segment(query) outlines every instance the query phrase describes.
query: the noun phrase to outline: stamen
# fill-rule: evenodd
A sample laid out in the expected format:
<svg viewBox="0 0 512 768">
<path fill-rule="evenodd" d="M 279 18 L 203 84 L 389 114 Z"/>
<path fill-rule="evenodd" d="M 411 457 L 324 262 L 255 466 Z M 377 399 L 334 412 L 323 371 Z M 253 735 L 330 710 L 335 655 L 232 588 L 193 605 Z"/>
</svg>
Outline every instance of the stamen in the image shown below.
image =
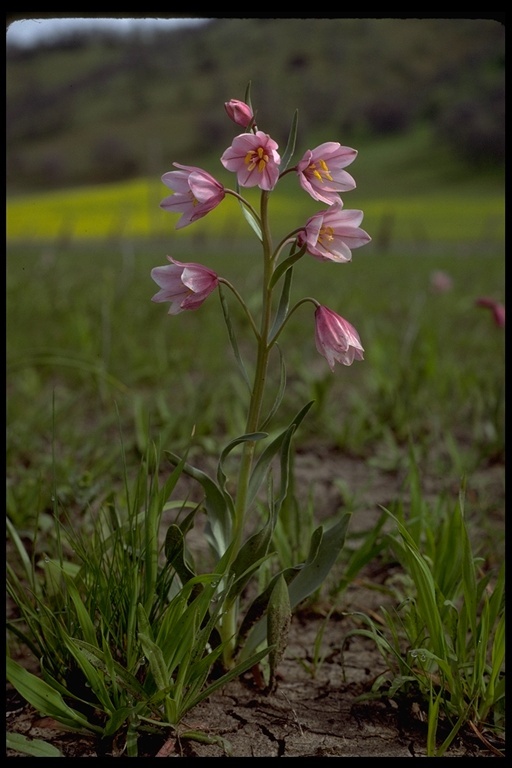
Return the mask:
<svg viewBox="0 0 512 768">
<path fill-rule="evenodd" d="M 334 181 L 330 174 L 328 166 L 324 160 L 320 159 L 318 162 L 320 169 L 318 169 L 316 163 L 311 163 L 308 169 L 315 177 L 317 179 L 322 182 L 326 179 L 330 181 Z"/>
<path fill-rule="evenodd" d="M 319 233 L 318 240 L 322 245 L 325 241 L 329 243 L 334 240 L 334 232 L 333 227 L 330 226 L 321 228 Z"/>
<path fill-rule="evenodd" d="M 246 155 L 244 159 L 244 163 L 248 166 L 248 170 L 251 171 L 257 168 L 260 173 L 263 173 L 269 160 L 269 157 L 261 146 L 256 150 L 250 150 Z"/>
</svg>

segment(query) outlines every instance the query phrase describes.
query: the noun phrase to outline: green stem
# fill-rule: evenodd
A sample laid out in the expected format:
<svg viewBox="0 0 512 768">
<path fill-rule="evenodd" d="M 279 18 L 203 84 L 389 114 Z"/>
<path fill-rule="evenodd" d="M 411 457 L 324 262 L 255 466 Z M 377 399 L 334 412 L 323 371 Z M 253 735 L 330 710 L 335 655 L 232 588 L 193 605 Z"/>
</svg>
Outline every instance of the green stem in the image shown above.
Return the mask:
<svg viewBox="0 0 512 768">
<path fill-rule="evenodd" d="M 279 244 L 275 250 L 273 257 L 274 260 L 277 260 L 282 250 L 287 244 L 292 243 L 296 241 L 296 235 L 304 231 L 304 227 L 299 227 L 288 234 Z"/>
<path fill-rule="evenodd" d="M 233 190 L 226 188 L 224 190 L 226 194 L 229 194 L 236 198 L 239 202 L 247 208 L 259 223 L 259 218 L 257 213 L 248 201 L 242 196 Z"/>
<path fill-rule="evenodd" d="M 299 308 L 302 304 L 310 302 L 316 307 L 320 306 L 319 302 L 315 299 L 310 297 L 304 297 L 297 302 L 288 312 L 284 320 L 279 328 L 271 340 L 272 347 L 276 342 L 282 331 L 294 312 Z"/>
<path fill-rule="evenodd" d="M 243 300 L 239 293 L 233 285 L 227 280 L 219 276 L 219 282 L 227 286 L 233 293 L 241 305 L 244 312 L 254 333 L 256 338 L 259 339 L 259 332 L 256 326 L 252 316 L 246 304 Z"/>
<path fill-rule="evenodd" d="M 260 208 L 260 217 L 262 229 L 263 271 L 262 305 L 260 330 L 257 340 L 257 355 L 252 390 L 246 424 L 246 434 L 257 431 L 260 419 L 266 383 L 270 346 L 268 342 L 272 308 L 272 289 L 270 285 L 273 270 L 272 243 L 268 219 L 268 206 L 269 192 L 262 190 Z M 245 525 L 247 497 L 255 449 L 255 441 L 246 441 L 244 445 L 238 477 L 237 493 L 235 502 L 232 540 L 233 544 L 231 564 L 240 550 Z M 222 634 L 226 644 L 224 652 L 224 662 L 226 667 L 232 666 L 236 640 L 238 609 L 238 601 L 236 600 L 223 617 Z"/>
</svg>

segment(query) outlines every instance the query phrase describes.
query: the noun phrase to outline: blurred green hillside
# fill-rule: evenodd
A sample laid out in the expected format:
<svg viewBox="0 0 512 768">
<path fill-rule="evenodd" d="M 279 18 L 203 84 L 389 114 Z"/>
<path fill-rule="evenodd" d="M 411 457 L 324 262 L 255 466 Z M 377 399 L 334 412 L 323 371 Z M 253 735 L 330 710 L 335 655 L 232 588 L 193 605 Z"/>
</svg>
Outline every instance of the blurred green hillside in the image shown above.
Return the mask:
<svg viewBox="0 0 512 768">
<path fill-rule="evenodd" d="M 491 175 L 504 164 L 504 26 L 497 21 L 472 19 L 213 19 L 203 27 L 143 36 L 71 35 L 57 43 L 29 50 L 6 46 L 7 188 L 9 194 L 160 176 L 174 161 L 196 165 L 219 156 L 233 138 L 233 125 L 226 117 L 222 103 L 233 97 L 243 99 L 248 81 L 252 83 L 252 100 L 258 111 L 258 126 L 272 134 L 284 150 L 293 112 L 299 108 L 298 153 L 330 139 L 361 148 L 379 141 L 422 133 L 426 157 L 450 157 L 464 177 Z"/>
</svg>

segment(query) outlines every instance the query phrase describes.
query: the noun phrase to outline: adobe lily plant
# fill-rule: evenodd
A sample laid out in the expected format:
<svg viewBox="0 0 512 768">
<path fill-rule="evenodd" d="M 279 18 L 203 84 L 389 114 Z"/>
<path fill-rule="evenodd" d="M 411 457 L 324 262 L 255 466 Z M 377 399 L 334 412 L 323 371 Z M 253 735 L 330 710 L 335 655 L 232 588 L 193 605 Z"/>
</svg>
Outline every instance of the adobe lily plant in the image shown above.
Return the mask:
<svg viewBox="0 0 512 768">
<path fill-rule="evenodd" d="M 240 598 L 248 582 L 271 555 L 272 536 L 289 483 L 293 434 L 313 403 L 308 403 L 278 435 L 270 438 L 265 429 L 277 411 L 285 392 L 285 367 L 282 353 L 277 343 L 291 315 L 305 303 L 314 306 L 316 348 L 334 372 L 335 362 L 346 366 L 363 359 L 363 347 L 357 331 L 347 320 L 312 297 L 304 297 L 290 307 L 292 273 L 297 263 L 306 253 L 318 261 L 344 263 L 352 259 L 352 250 L 369 243 L 370 237 L 360 226 L 364 214 L 357 210 L 345 210 L 339 193 L 355 189 L 355 181 L 345 168 L 356 159 L 357 151 L 330 141 L 306 152 L 296 166 L 291 166 L 297 131 L 297 113 L 293 120 L 285 152 L 281 157 L 277 142 L 256 127 L 248 89 L 244 102 L 234 99 L 225 104 L 226 113 L 244 132 L 235 137 L 220 159 L 225 169 L 236 175 L 235 189 L 228 188 L 203 169 L 174 163 L 176 169 L 163 174 L 162 181 L 173 192 L 160 203 L 163 209 L 180 215 L 176 228 L 185 227 L 210 213 L 230 194 L 239 201 L 242 212 L 256 234 L 261 247 L 261 299 L 256 316 L 234 285 L 211 269 L 198 263 L 184 263 L 168 256 L 169 264 L 152 269 L 151 276 L 160 289 L 151 299 L 155 302 L 170 302 L 169 315 L 195 310 L 218 288 L 224 317 L 235 356 L 249 391 L 245 433 L 236 437 L 222 450 L 215 479 L 184 462 L 184 471 L 202 485 L 207 518 L 206 536 L 216 561 L 215 572 L 219 575 L 218 598 L 223 607 L 216 628 L 223 647 L 223 662 L 227 670 L 247 658 L 267 641 L 272 685 L 276 666 L 286 646 L 286 637 L 292 610 L 322 583 L 343 546 L 348 520 L 344 517 L 325 534 L 321 526 L 313 534 L 307 561 L 274 574 L 263 590 L 243 613 Z M 295 173 L 302 189 L 325 207 L 291 232 L 275 246 L 272 239 L 269 211 L 270 196 L 285 174 Z M 229 316 L 226 289 L 239 302 L 250 324 L 255 350 L 251 373 L 241 357 L 236 333 Z M 190 516 L 174 529 L 166 556 L 173 562 L 191 562 L 185 541 L 193 520 Z M 281 376 L 270 413 L 263 412 L 271 352 L 277 348 Z M 260 530 L 247 532 L 250 508 L 261 498 L 261 488 L 267 487 L 266 519 Z M 224 461 L 236 447 L 241 450 L 233 494 L 229 493 Z M 258 209 L 241 193 L 242 189 L 258 187 L 261 191 Z M 280 488 L 272 487 L 271 462 L 280 456 Z M 193 569 L 180 574 L 181 579 L 193 578 Z M 182 460 L 173 454 L 167 454 L 175 466 Z"/>
</svg>

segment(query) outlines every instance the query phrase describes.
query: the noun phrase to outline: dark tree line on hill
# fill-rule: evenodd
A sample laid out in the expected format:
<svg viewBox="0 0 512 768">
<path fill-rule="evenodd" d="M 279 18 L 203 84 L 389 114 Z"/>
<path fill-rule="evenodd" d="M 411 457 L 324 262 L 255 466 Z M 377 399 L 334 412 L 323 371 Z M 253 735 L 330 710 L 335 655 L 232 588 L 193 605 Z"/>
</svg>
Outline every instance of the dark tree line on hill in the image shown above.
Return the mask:
<svg viewBox="0 0 512 768">
<path fill-rule="evenodd" d="M 14 190 L 124 179 L 156 172 L 170 158 L 201 157 L 230 142 L 233 132 L 221 105 L 230 98 L 243 98 L 247 82 L 252 82 L 252 94 L 262 126 L 272 126 L 272 132 L 284 144 L 295 108 L 300 112 L 300 136 L 336 136 L 344 143 L 406 132 L 421 124 L 430 126 L 433 141 L 440 141 L 473 166 L 499 164 L 504 160 L 504 27 L 497 21 L 465 19 L 215 19 L 198 28 L 148 35 L 74 34 L 31 50 L 7 46 L 7 181 Z"/>
</svg>

